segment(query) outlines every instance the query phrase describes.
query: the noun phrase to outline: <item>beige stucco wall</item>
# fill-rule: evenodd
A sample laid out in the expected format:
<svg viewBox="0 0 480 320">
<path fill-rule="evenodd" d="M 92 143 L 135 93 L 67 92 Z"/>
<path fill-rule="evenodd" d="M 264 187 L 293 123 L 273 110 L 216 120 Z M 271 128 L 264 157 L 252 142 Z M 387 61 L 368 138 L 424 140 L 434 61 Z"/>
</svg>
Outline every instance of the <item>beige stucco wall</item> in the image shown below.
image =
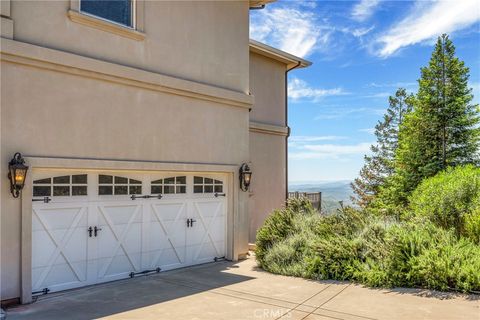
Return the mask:
<svg viewBox="0 0 480 320">
<path fill-rule="evenodd" d="M 71 0 L 41 1 L 22 1 L 11 2 L 11 17 L 14 23 L 14 39 L 25 42 L 125 65 L 239 91 L 248 93 L 248 33 L 249 5 L 247 1 L 144 1 L 144 31 L 147 37 L 141 41 L 133 40 L 73 22 L 67 17 L 67 12 L 71 7 Z"/>
<path fill-rule="evenodd" d="M 285 77 L 286 65 L 270 58 L 265 57 L 252 52 L 250 54 L 250 91 L 255 97 L 255 104 L 250 116 L 252 121 L 282 126 L 286 126 L 285 111 Z"/>
<path fill-rule="evenodd" d="M 250 91 L 255 95 L 255 102 L 250 117 L 250 159 L 252 164 L 253 174 L 249 204 L 250 220 L 250 227 L 249 242 L 255 242 L 256 231 L 263 223 L 265 219 L 273 209 L 283 206 L 285 202 L 286 188 L 286 137 L 288 132 L 285 116 L 285 73 L 287 66 L 281 62 L 250 52 Z"/>
<path fill-rule="evenodd" d="M 240 164 L 248 159 L 248 109 L 164 93 L 51 71 L 6 62 L 2 62 L 1 77 L 1 105 L 1 163 L 5 164 L 16 151 L 28 156 L 154 161 L 170 162 Z M 19 296 L 20 274 L 20 249 L 21 241 L 20 200 L 12 198 L 9 192 L 7 181 L 3 178 L 1 194 L 1 265 L 2 300 Z M 238 235 L 245 240 L 237 242 L 237 250 L 246 251 L 248 232 L 248 220 L 244 217 L 248 212 L 241 212 L 237 225 Z M 0 177 L 7 176 L 3 165 Z M 248 199 L 238 200 L 238 205 L 246 206 L 240 203 Z"/>
<path fill-rule="evenodd" d="M 250 132 L 250 157 L 252 164 L 252 169 L 254 173 L 251 186 L 251 196 L 249 201 L 250 219 L 250 232 L 249 241 L 254 244 L 257 229 L 262 225 L 266 217 L 270 214 L 272 210 L 281 207 L 285 201 L 286 185 L 285 176 L 286 172 L 285 153 L 286 142 L 284 136 L 253 132 Z"/>
<path fill-rule="evenodd" d="M 149 161 L 173 163 L 197 163 L 237 166 L 249 160 L 249 109 L 253 100 L 248 94 L 248 1 L 186 2 L 145 1 L 145 40 L 137 41 L 77 24 L 69 20 L 66 14 L 71 1 L 23 1 L 10 3 L 14 40 L 2 40 L 1 87 L 1 147 L 0 152 L 1 200 L 1 240 L 0 300 L 20 297 L 21 291 L 21 201 L 10 196 L 5 165 L 16 151 L 28 156 L 133 161 Z M 238 192 L 231 195 L 235 207 L 234 254 L 241 254 L 247 252 L 249 229 L 248 206 L 248 193 Z"/>
</svg>

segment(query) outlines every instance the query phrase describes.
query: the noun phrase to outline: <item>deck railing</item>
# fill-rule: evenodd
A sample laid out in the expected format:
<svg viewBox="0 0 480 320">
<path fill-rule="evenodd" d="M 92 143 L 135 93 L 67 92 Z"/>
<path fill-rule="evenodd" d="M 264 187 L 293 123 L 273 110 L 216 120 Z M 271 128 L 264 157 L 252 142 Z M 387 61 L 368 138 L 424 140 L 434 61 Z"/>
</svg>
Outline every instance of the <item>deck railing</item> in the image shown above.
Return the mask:
<svg viewBox="0 0 480 320">
<path fill-rule="evenodd" d="M 308 199 L 309 199 L 315 209 L 316 208 L 320 213 L 321 211 L 322 192 L 313 192 L 312 193 L 308 192 L 300 192 L 297 191 L 293 192 L 288 192 L 288 198 L 300 198 L 304 197 Z"/>
</svg>

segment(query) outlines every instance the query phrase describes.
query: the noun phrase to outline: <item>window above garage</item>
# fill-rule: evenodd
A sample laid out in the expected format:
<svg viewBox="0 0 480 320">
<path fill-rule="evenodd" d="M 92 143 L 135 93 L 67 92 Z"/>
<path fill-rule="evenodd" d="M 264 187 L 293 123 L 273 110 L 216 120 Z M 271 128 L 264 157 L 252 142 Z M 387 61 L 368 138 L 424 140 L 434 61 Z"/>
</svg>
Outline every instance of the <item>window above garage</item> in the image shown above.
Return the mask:
<svg viewBox="0 0 480 320">
<path fill-rule="evenodd" d="M 72 22 L 78 23 L 83 25 L 120 36 L 139 41 L 146 39 L 143 32 L 144 26 L 144 5 L 145 0 L 70 0 L 70 9 L 68 12 L 68 16 Z"/>
<path fill-rule="evenodd" d="M 80 11 L 103 19 L 129 27 L 134 27 L 134 0 L 80 0 Z"/>
</svg>

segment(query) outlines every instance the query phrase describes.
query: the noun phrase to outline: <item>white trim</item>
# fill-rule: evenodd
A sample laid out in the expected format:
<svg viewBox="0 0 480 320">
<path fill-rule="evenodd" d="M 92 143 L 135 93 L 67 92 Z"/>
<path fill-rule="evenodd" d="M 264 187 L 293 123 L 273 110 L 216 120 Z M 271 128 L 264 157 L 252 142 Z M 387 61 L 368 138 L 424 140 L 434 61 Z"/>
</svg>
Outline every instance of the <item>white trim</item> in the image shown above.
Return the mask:
<svg viewBox="0 0 480 320">
<path fill-rule="evenodd" d="M 42 47 L 18 41 L 2 38 L 0 47 L 1 59 L 3 61 L 69 74 L 136 87 L 209 101 L 231 106 L 251 109 L 254 100 L 253 96 L 240 92 L 222 88 L 152 72 L 90 58 L 57 50 Z"/>
<path fill-rule="evenodd" d="M 135 28 L 120 24 L 88 13 L 83 12 L 79 12 L 72 10 L 68 10 L 67 14 L 71 21 L 90 27 L 94 28 L 128 38 L 139 41 L 144 40 L 146 36 L 145 33 L 139 31 Z"/>
<path fill-rule="evenodd" d="M 250 121 L 249 130 L 251 132 L 261 133 L 266 134 L 274 135 L 285 136 L 285 137 L 289 135 L 289 127 L 285 126 L 274 125 L 263 123 Z"/>
</svg>

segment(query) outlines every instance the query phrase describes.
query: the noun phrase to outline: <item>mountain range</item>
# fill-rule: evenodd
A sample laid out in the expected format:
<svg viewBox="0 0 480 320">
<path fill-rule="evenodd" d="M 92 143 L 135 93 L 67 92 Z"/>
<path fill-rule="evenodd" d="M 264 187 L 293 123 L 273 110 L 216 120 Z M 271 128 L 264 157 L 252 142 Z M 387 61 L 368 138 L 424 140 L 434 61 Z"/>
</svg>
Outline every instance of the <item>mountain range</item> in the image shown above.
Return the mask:
<svg viewBox="0 0 480 320">
<path fill-rule="evenodd" d="M 337 181 L 310 181 L 294 182 L 296 181 L 289 182 L 289 192 L 293 192 L 297 191 L 302 192 L 322 192 L 322 212 L 328 213 L 340 207 L 340 201 L 343 201 L 343 205 L 348 205 L 353 204 L 350 197 L 354 194 L 349 184 L 353 181 L 347 180 L 339 180 Z"/>
</svg>

